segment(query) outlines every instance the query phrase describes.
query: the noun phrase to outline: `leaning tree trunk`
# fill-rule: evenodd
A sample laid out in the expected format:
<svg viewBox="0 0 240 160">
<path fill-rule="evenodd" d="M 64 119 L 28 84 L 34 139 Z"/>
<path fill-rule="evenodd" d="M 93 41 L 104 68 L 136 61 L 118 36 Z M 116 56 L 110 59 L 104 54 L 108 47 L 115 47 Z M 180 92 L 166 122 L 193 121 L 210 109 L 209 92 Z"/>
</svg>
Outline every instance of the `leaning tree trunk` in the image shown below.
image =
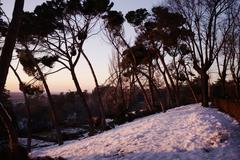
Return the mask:
<svg viewBox="0 0 240 160">
<path fill-rule="evenodd" d="M 171 91 L 172 91 L 171 93 L 174 100 L 176 101 L 174 105 L 177 106 L 179 106 L 179 97 L 177 95 L 176 87 L 172 77 L 167 66 L 163 57 L 159 52 L 158 54 L 159 58 L 164 68 L 164 70 L 166 73 L 166 75 L 170 82 L 171 86 Z"/>
<path fill-rule="evenodd" d="M 56 110 L 54 102 L 50 91 L 48 85 L 42 72 L 39 66 L 37 64 L 35 65 L 40 76 L 44 86 L 48 99 L 50 107 L 50 111 L 53 124 L 56 130 L 57 140 L 59 145 L 62 145 L 63 143 L 63 141 L 60 128 L 58 120 L 56 113 Z"/>
<path fill-rule="evenodd" d="M 171 88 L 169 84 L 166 76 L 165 71 L 162 70 L 158 61 L 157 59 L 156 62 L 156 63 L 159 70 L 162 75 L 163 76 L 167 91 L 169 101 L 168 102 L 167 101 L 168 105 L 172 106 L 173 102 L 174 102 L 174 98 Z"/>
<path fill-rule="evenodd" d="M 0 93 L 2 93 L 4 89 L 6 81 L 11 60 L 13 51 L 15 46 L 16 40 L 20 26 L 22 13 L 23 12 L 24 0 L 16 0 L 13 12 L 13 14 L 11 22 L 9 25 L 8 29 L 8 33 L 5 39 L 0 58 Z M 0 109 L 0 118 L 8 132 L 9 140 L 9 146 L 13 156 L 17 155 L 18 149 L 18 142 L 15 130 L 14 129 L 10 119 L 6 111 L 1 104 Z"/>
<path fill-rule="evenodd" d="M 32 122 L 31 118 L 31 114 L 29 100 L 25 91 L 26 90 L 22 90 L 24 97 L 25 105 L 27 112 L 28 121 L 27 123 L 28 129 L 27 133 L 28 131 L 27 145 L 27 149 L 29 153 L 31 150 L 31 145 L 32 133 L 31 120 Z M 22 86 L 24 85 L 19 75 L 15 69 L 10 65 L 10 67 L 14 73 L 17 78 L 19 82 L 19 85 Z"/>
<path fill-rule="evenodd" d="M 127 106 L 126 107 L 126 110 L 130 109 L 129 108 L 129 103 L 130 105 L 129 101 L 131 98 L 130 99 L 131 95 L 131 81 L 130 84 L 130 90 L 128 99 L 126 95 L 126 100 L 125 98 L 123 86 L 122 74 L 123 70 L 121 70 L 120 61 L 120 56 L 122 56 L 120 51 L 116 44 L 114 44 L 113 40 L 112 43 L 117 52 L 117 61 L 118 69 L 118 73 L 117 75 L 120 86 L 121 93 L 123 105 Z"/>
<path fill-rule="evenodd" d="M 126 101 L 124 92 L 123 85 L 122 72 L 120 64 L 120 55 L 118 52 L 117 57 L 118 72 L 117 70 L 118 74 L 117 72 L 118 81 L 120 86 L 120 90 L 121 94 L 122 102 L 126 109 L 127 112 L 129 108 L 129 107 Z"/>
<path fill-rule="evenodd" d="M 152 111 L 152 107 L 153 108 L 148 97 L 145 89 L 144 88 L 144 87 L 141 82 L 136 72 L 136 69 L 134 73 L 134 74 L 141 89 L 143 93 L 145 101 L 146 101 L 147 105 L 147 107 L 148 111 Z"/>
<path fill-rule="evenodd" d="M 8 28 L 8 33 L 5 39 L 5 42 L 3 46 L 2 51 L 0 58 L 0 91 L 3 91 L 6 81 L 8 73 L 8 71 L 12 57 L 12 54 L 15 46 L 16 40 L 18 33 L 21 21 L 22 13 L 23 12 L 24 0 L 16 0 L 15 3 L 12 20 Z"/>
<path fill-rule="evenodd" d="M 91 111 L 86 101 L 84 93 L 83 93 L 79 83 L 73 67 L 71 67 L 71 70 L 70 70 L 72 78 L 76 88 L 77 92 L 77 93 L 81 99 L 81 101 L 87 112 L 89 126 L 90 130 L 90 134 L 93 134 L 94 124 L 93 125 L 92 115 Z"/>
<path fill-rule="evenodd" d="M 131 75 L 130 77 L 129 84 L 129 89 L 126 102 L 127 110 L 130 110 L 130 106 L 132 105 L 132 97 L 135 91 L 135 80 L 134 75 L 135 74 Z M 132 76 L 132 80 L 131 77 Z"/>
<path fill-rule="evenodd" d="M 1 103 L 0 104 L 0 122 L 1 120 L 8 133 L 9 146 L 10 152 L 6 153 L 8 154 L 7 156 L 9 157 L 1 157 L 2 159 L 6 158 L 10 160 L 29 160 L 28 155 L 24 148 L 20 146 L 17 137 L 16 132 L 12 124 L 12 122 L 11 117 L 10 117 L 5 109 Z"/>
<path fill-rule="evenodd" d="M 137 74 L 137 66 L 135 57 L 132 51 L 130 50 L 130 53 L 133 59 L 133 64 L 131 64 L 131 68 L 132 67 L 134 71 L 133 73 L 135 76 L 140 87 L 142 91 L 147 104 L 147 109 L 150 111 L 152 111 L 152 107 L 153 108 L 148 97 L 146 92 Z M 131 49 L 131 48 L 124 38 L 123 39 L 122 35 L 119 35 L 119 36 L 123 42 L 127 47 L 129 49 Z"/>
<path fill-rule="evenodd" d="M 195 103 L 198 103 L 198 100 L 196 95 L 191 84 L 191 82 L 187 77 L 187 83 L 191 92 L 193 97 L 195 101 Z"/>
<path fill-rule="evenodd" d="M 151 89 L 155 89 L 155 90 L 157 93 L 157 95 L 160 95 L 160 93 L 158 89 L 158 88 L 154 82 L 154 79 L 149 77 L 147 74 L 140 70 L 137 71 L 144 75 L 147 79 L 152 79 L 150 82 L 150 83 L 153 88 Z M 162 112 L 165 112 L 165 108 L 160 100 L 160 104 L 161 106 Z"/>
<path fill-rule="evenodd" d="M 89 66 L 95 82 L 97 94 L 98 100 L 100 104 L 99 111 L 100 109 L 101 119 L 101 124 L 102 130 L 105 130 L 106 126 L 106 123 L 104 109 L 103 104 L 100 93 L 98 81 L 95 73 L 91 63 L 85 53 L 83 51 L 81 52 L 83 56 L 87 62 Z"/>
<path fill-rule="evenodd" d="M 184 71 L 186 76 L 186 80 L 190 90 L 195 101 L 195 103 L 198 103 L 198 100 L 196 95 L 193 89 L 190 79 L 188 74 L 186 65 L 184 63 L 183 68 L 184 66 Z"/>
<path fill-rule="evenodd" d="M 6 110 L 0 102 L 0 118 L 2 122 L 8 133 L 9 142 L 9 146 L 12 153 L 13 153 L 17 150 L 15 150 L 18 145 L 18 141 L 16 133 L 14 128 L 12 124 L 11 118 L 8 114 Z"/>
</svg>

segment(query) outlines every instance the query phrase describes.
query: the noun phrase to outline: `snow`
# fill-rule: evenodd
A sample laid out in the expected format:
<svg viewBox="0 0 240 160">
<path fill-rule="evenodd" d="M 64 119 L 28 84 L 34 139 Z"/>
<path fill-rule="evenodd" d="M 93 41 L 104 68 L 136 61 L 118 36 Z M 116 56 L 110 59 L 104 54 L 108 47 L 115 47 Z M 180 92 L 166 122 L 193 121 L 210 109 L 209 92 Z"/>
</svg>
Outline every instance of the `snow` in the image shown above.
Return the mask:
<svg viewBox="0 0 240 160">
<path fill-rule="evenodd" d="M 33 157 L 40 156 L 62 157 L 71 160 L 109 160 L 117 159 L 136 160 L 240 160 L 240 127 L 237 121 L 213 108 L 205 108 L 200 106 L 200 104 L 193 104 L 172 109 L 164 113 L 155 114 L 120 126 L 114 129 L 110 130 L 98 135 L 81 140 L 67 141 L 63 146 L 52 146 L 41 149 L 34 150 L 30 155 Z"/>
</svg>

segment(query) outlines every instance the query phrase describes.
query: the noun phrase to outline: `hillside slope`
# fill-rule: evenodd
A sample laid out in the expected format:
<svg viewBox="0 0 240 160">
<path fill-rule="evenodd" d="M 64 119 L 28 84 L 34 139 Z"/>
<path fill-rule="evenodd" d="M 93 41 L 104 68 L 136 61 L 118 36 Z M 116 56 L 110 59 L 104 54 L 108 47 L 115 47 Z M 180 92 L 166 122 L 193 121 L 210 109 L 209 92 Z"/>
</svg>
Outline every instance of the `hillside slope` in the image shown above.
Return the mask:
<svg viewBox="0 0 240 160">
<path fill-rule="evenodd" d="M 32 157 L 39 156 L 44 156 L 48 155 L 54 157 L 62 156 L 63 157 L 70 160 L 88 159 L 90 160 L 94 159 L 98 160 L 103 159 L 150 160 L 215 160 L 240 160 L 240 127 L 237 122 L 228 116 L 211 108 L 204 108 L 197 104 L 192 105 L 188 105 L 169 110 L 165 113 L 156 114 L 145 118 L 139 119 L 133 122 L 122 125 L 114 129 L 95 136 L 90 137 L 80 141 L 78 140 L 65 142 L 64 146 L 53 146 L 33 151 L 31 154 Z"/>
</svg>

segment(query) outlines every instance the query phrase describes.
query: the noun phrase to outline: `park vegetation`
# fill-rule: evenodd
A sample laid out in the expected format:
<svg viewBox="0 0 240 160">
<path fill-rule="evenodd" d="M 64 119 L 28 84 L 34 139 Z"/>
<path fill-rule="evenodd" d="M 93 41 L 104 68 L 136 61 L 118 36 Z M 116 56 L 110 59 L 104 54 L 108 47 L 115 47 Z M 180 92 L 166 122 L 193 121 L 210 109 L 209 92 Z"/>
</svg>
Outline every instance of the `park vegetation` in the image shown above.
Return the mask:
<svg viewBox="0 0 240 160">
<path fill-rule="evenodd" d="M 109 0 L 49 0 L 38 6 L 31 12 L 23 11 L 24 0 L 15 0 L 15 5 L 11 19 L 8 18 L 4 11 L 0 8 L 0 43 L 1 47 L 0 62 L 0 118 L 1 122 L 0 137 L 7 136 L 9 159 L 27 159 L 27 152 L 19 145 L 18 136 L 22 135 L 28 138 L 26 150 L 31 151 L 31 140 L 34 132 L 42 130 L 51 130 L 54 135 L 53 141 L 62 145 L 66 139 L 72 139 L 62 132 L 63 128 L 68 126 L 84 128 L 89 136 L 112 128 L 117 124 L 121 124 L 127 121 L 131 121 L 135 118 L 158 112 L 165 112 L 167 109 L 190 103 L 201 103 L 203 107 L 208 107 L 213 98 L 240 99 L 240 4 L 238 0 L 166 0 L 162 6 L 154 6 L 149 10 L 142 8 L 129 12 L 124 15 L 121 11 L 113 10 L 114 3 Z M 84 48 L 85 43 L 89 38 L 102 33 L 112 46 L 113 54 L 110 62 L 109 77 L 104 84 L 100 84 L 92 64 Z M 48 85 L 47 77 L 63 70 L 67 70 L 70 74 L 74 85 L 77 91 L 53 95 Z M 24 98 L 24 104 L 18 104 L 13 112 L 13 106 L 9 100 L 9 92 L 5 88 L 8 72 L 13 72 L 19 82 L 19 89 L 22 93 Z M 87 62 L 94 80 L 95 87 L 91 93 L 83 90 L 79 81 L 76 71 L 81 58 Z M 125 22 L 132 26 L 136 34 L 135 41 L 131 44 L 124 31 Z M 28 82 L 24 82 L 19 72 L 19 65 L 21 65 L 25 73 L 33 79 Z M 20 129 L 18 125 L 25 116 L 27 120 L 26 126 Z M 216 73 L 213 77 L 210 71 L 213 67 Z M 11 64 L 12 60 L 17 61 L 17 67 Z M 110 124 L 106 119 L 114 119 Z M 47 99 L 46 103 L 42 103 L 42 99 Z M 41 117 L 46 122 L 41 122 Z M 51 68 L 50 72 L 45 68 Z"/>
</svg>

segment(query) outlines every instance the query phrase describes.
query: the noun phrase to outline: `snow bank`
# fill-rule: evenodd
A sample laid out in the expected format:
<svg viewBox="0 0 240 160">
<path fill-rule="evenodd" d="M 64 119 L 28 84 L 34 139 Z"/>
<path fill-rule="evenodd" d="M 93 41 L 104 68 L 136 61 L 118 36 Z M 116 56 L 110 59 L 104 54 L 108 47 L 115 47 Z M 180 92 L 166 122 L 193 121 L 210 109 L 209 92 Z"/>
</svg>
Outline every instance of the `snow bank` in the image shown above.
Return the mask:
<svg viewBox="0 0 240 160">
<path fill-rule="evenodd" d="M 240 128 L 237 122 L 228 116 L 211 108 L 204 108 L 197 104 L 179 107 L 170 110 L 165 113 L 157 114 L 143 118 L 127 124 L 122 125 L 117 128 L 92 137 L 87 138 L 83 140 L 68 141 L 62 146 L 53 146 L 33 151 L 30 156 L 49 156 L 56 157 L 61 156 L 70 160 L 78 160 L 82 159 L 87 160 L 113 159 L 140 160 L 197 160 L 240 160 Z"/>
</svg>

